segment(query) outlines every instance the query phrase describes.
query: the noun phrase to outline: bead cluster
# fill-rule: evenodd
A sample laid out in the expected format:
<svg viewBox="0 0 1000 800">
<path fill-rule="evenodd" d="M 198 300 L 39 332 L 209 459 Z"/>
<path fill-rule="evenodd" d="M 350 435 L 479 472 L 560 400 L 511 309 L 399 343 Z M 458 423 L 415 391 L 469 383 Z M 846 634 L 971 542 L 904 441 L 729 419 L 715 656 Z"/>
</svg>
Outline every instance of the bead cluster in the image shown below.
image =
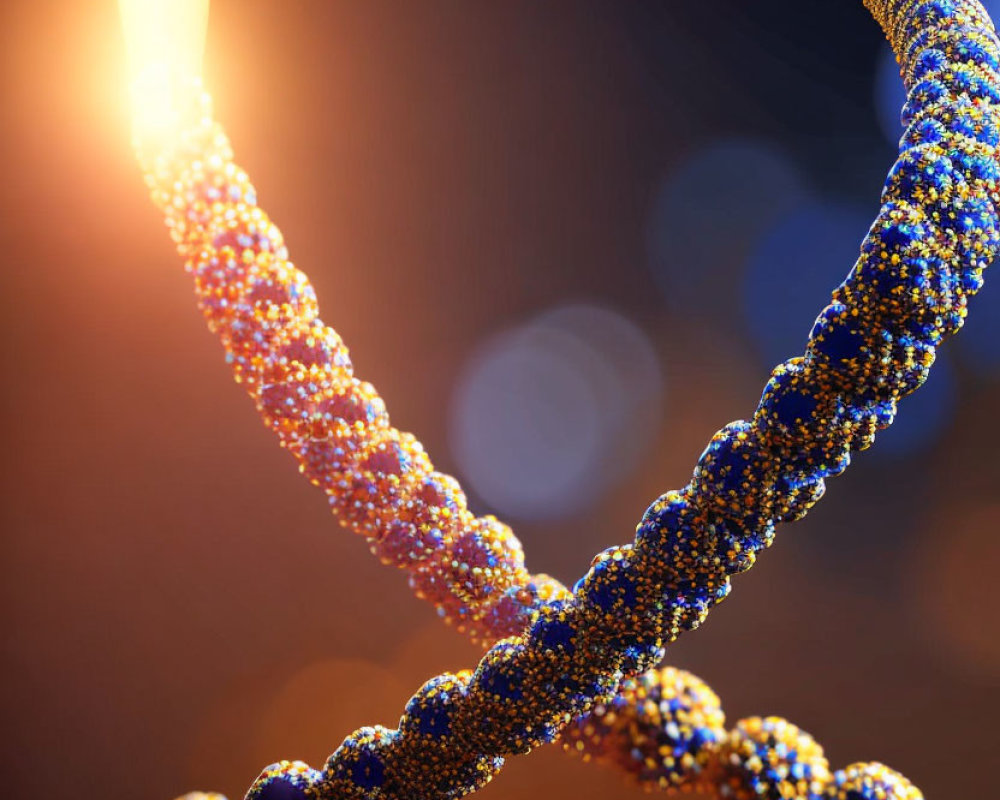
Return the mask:
<svg viewBox="0 0 1000 800">
<path fill-rule="evenodd" d="M 718 696 L 702 681 L 690 673 L 669 666 L 623 681 L 616 696 L 607 705 L 598 704 L 586 715 L 576 720 L 565 729 L 561 738 L 564 748 L 578 753 L 586 760 L 592 759 L 617 768 L 648 789 L 692 789 L 703 783 L 709 768 L 718 762 L 723 742 L 727 739 L 724 714 Z"/>
<path fill-rule="evenodd" d="M 165 212 L 173 238 L 193 275 L 199 304 L 211 329 L 221 338 L 236 379 L 249 391 L 266 423 L 299 462 L 300 470 L 327 493 L 334 513 L 344 524 L 369 537 L 372 551 L 385 562 L 407 570 L 417 594 L 434 602 L 444 618 L 479 642 L 490 643 L 523 630 L 546 603 L 570 598 L 569 590 L 553 578 L 526 572 L 521 546 L 508 527 L 489 516 L 476 519 L 469 511 L 461 488 L 453 477 L 435 472 L 418 441 L 390 426 L 385 405 L 372 386 L 355 378 L 347 351 L 337 334 L 319 320 L 315 293 L 306 276 L 289 263 L 281 232 L 256 204 L 256 192 L 245 173 L 234 164 L 227 137 L 211 118 L 208 97 L 200 94 L 192 110 L 200 116 L 177 153 L 142 154 L 154 200 Z M 664 773 L 673 784 L 684 786 L 695 774 L 678 769 Z M 625 686 L 621 696 L 627 706 L 637 701 Z"/>
<path fill-rule="evenodd" d="M 1000 44 L 982 7 L 972 0 L 866 0 L 899 56 L 909 93 L 900 158 L 887 178 L 880 214 L 863 243 L 858 263 L 816 320 L 805 355 L 776 367 L 752 420 L 733 422 L 713 437 L 686 488 L 660 497 L 640 522 L 634 543 L 602 552 L 571 593 L 549 578 L 528 575 L 520 546 L 506 525 L 470 514 L 455 480 L 435 472 L 419 442 L 389 426 L 384 406 L 371 386 L 355 379 L 343 342 L 319 320 L 314 291 L 287 259 L 280 233 L 258 207 L 247 176 L 233 165 L 226 137 L 206 113 L 177 150 L 144 158 L 153 194 L 192 273 L 208 324 L 221 336 L 236 375 L 307 476 L 326 491 L 341 521 L 369 537 L 378 556 L 409 571 L 414 589 L 481 642 L 509 636 L 492 647 L 475 671 L 433 678 L 411 699 L 397 729 L 364 728 L 349 736 L 320 772 L 294 762 L 267 769 L 247 796 L 261 799 L 283 797 L 433 798 L 462 796 L 485 784 L 509 756 L 553 740 L 566 724 L 595 707 L 565 739 L 570 746 L 617 763 L 649 784 L 714 789 L 730 797 L 919 797 L 905 779 L 879 765 L 857 765 L 831 778 L 819 746 L 788 722 L 748 719 L 723 736 L 717 700 L 697 679 L 666 671 L 621 684 L 623 678 L 653 666 L 680 632 L 695 628 L 730 590 L 730 576 L 748 569 L 774 536 L 774 524 L 801 518 L 824 492 L 824 480 L 845 470 L 852 451 L 865 449 L 894 417 L 898 402 L 924 382 L 940 341 L 958 329 L 999 243 L 996 212 Z"/>
<path fill-rule="evenodd" d="M 201 122 L 188 131 L 183 146 L 174 152 L 145 155 L 140 149 L 155 202 L 164 210 L 172 235 L 193 276 L 200 307 L 211 329 L 220 336 L 235 377 L 253 397 L 263 419 L 298 462 L 301 473 L 327 493 L 332 510 L 344 525 L 369 538 L 372 552 L 385 563 L 407 570 L 416 593 L 436 604 L 442 616 L 484 645 L 521 631 L 534 611 L 547 601 L 568 596 L 565 588 L 547 576 L 527 573 L 522 546 L 509 528 L 491 516 L 476 517 L 469 511 L 464 493 L 454 478 L 436 471 L 417 439 L 391 426 L 384 403 L 372 385 L 355 377 L 347 350 L 337 333 L 319 319 L 315 293 L 307 277 L 290 262 L 280 231 L 256 204 L 256 193 L 246 174 L 233 163 L 228 140 L 211 118 L 207 96 L 201 96 Z"/>
</svg>

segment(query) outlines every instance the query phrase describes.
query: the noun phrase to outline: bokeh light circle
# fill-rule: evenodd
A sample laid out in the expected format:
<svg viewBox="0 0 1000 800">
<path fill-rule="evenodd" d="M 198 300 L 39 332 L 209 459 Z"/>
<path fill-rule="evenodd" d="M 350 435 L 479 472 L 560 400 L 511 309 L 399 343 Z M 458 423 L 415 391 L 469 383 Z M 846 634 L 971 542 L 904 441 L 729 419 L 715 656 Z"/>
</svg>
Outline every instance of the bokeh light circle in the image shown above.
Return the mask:
<svg viewBox="0 0 1000 800">
<path fill-rule="evenodd" d="M 554 519 L 587 508 L 620 480 L 651 435 L 660 409 L 662 377 L 657 356 L 647 338 L 634 324 L 615 312 L 592 304 L 558 307 L 489 340 L 475 350 L 456 386 L 451 417 L 452 450 L 472 489 L 495 510 L 509 517 L 524 519 Z"/>
<path fill-rule="evenodd" d="M 744 280 L 744 312 L 749 331 L 764 362 L 770 366 L 801 354 L 816 315 L 851 269 L 860 254 L 860 243 L 871 222 L 868 214 L 852 206 L 816 201 L 804 204 L 784 215 L 759 237 L 747 262 Z"/>
<path fill-rule="evenodd" d="M 691 154 L 672 170 L 655 195 L 647 220 L 647 250 L 649 265 L 671 309 L 694 310 L 698 313 L 719 312 L 721 303 L 727 306 L 723 311 L 735 310 L 738 298 L 731 287 L 755 238 L 777 218 L 806 200 L 808 192 L 798 169 L 775 145 L 750 139 L 729 139 L 714 142 Z"/>
</svg>

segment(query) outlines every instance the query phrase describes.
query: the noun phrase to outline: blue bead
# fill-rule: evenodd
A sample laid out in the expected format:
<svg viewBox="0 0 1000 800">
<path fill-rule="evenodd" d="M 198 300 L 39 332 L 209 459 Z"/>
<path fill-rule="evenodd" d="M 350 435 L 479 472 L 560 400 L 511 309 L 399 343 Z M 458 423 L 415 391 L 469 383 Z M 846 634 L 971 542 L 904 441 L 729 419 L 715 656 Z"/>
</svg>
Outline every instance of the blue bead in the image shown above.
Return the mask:
<svg viewBox="0 0 1000 800">
<path fill-rule="evenodd" d="M 301 771 L 286 764 L 276 763 L 265 768 L 247 795 L 255 800 L 312 800 L 316 795 L 309 790 L 320 782 L 322 776 L 318 770 L 309 770 Z"/>
<path fill-rule="evenodd" d="M 367 790 L 371 790 L 381 787 L 385 778 L 385 766 L 378 754 L 366 748 L 361 750 L 352 768 L 352 779 L 360 787 Z"/>
<path fill-rule="evenodd" d="M 520 700 L 523 695 L 521 685 L 523 681 L 523 674 L 519 668 L 505 664 L 501 665 L 493 665 L 485 670 L 481 682 L 484 689 L 489 692 L 497 695 L 506 700 Z"/>
<path fill-rule="evenodd" d="M 804 454 L 790 463 L 792 467 L 808 475 L 810 479 L 815 479 L 831 477 L 841 474 L 850 465 L 850 452 L 844 445 L 840 449 L 828 451 L 822 447 L 817 446 L 809 450 Z"/>
<path fill-rule="evenodd" d="M 880 239 L 887 249 L 902 251 L 913 244 L 923 242 L 928 234 L 927 229 L 922 224 L 891 220 L 878 229 Z"/>
<path fill-rule="evenodd" d="M 925 144 L 937 144 L 941 142 L 946 133 L 944 126 L 938 121 L 930 119 L 922 119 L 913 123 L 907 128 L 902 137 L 900 143 L 901 148 L 906 149 Z"/>
<path fill-rule="evenodd" d="M 772 399 L 769 409 L 777 421 L 790 429 L 795 428 L 798 424 L 808 422 L 817 408 L 818 400 L 814 395 L 794 388 L 790 388 L 785 391 L 775 395 Z"/>
<path fill-rule="evenodd" d="M 948 157 L 933 151 L 929 145 L 909 149 L 902 153 L 891 169 L 886 179 L 884 194 L 906 200 L 912 200 L 918 193 L 922 196 L 931 188 L 940 194 L 945 192 L 953 185 L 955 178 L 955 170 L 951 161 Z"/>
<path fill-rule="evenodd" d="M 836 363 L 860 357 L 866 345 L 864 337 L 850 326 L 846 307 L 838 301 L 827 306 L 818 316 L 810 333 L 809 349 L 815 354 L 821 355 Z"/>
<path fill-rule="evenodd" d="M 940 20 L 955 15 L 956 9 L 954 2 L 951 0 L 927 0 L 927 2 L 921 3 L 913 14 L 913 21 L 922 25 L 936 24 L 940 25 Z"/>
<path fill-rule="evenodd" d="M 987 156 L 976 153 L 958 151 L 951 154 L 951 159 L 957 172 L 961 173 L 967 180 L 974 181 L 996 182 L 1000 177 L 1000 169 L 995 160 Z"/>
<path fill-rule="evenodd" d="M 567 654 L 572 654 L 576 649 L 573 640 L 576 631 L 569 622 L 555 617 L 541 617 L 531 631 L 532 638 L 540 642 L 543 647 L 548 650 L 560 649 Z"/>
<path fill-rule="evenodd" d="M 613 609 L 616 603 L 623 603 L 630 606 L 635 604 L 637 591 L 635 583 L 635 578 L 630 571 L 622 568 L 620 562 L 614 562 L 608 560 L 597 563 L 591 570 L 585 590 L 587 599 L 603 611 L 607 612 Z"/>
<path fill-rule="evenodd" d="M 442 707 L 431 707 L 424 711 L 414 715 L 417 721 L 417 728 L 420 733 L 437 737 L 447 736 L 450 730 L 451 715 L 449 709 Z"/>
<path fill-rule="evenodd" d="M 950 69 L 940 74 L 938 81 L 955 95 L 963 94 L 972 100 L 983 99 L 995 103 L 998 97 L 996 88 L 978 76 L 969 67 L 952 65 Z"/>
<path fill-rule="evenodd" d="M 965 61 L 973 63 L 981 66 L 985 66 L 995 71 L 1000 71 L 1000 60 L 997 53 L 977 42 L 970 40 L 965 40 L 957 49 L 957 55 Z"/>
<path fill-rule="evenodd" d="M 916 84 L 910 91 L 901 113 L 901 119 L 904 125 L 909 125 L 916 116 L 927 107 L 948 97 L 948 89 L 940 80 L 933 78 L 925 78 Z"/>
<path fill-rule="evenodd" d="M 963 271 L 961 278 L 961 286 L 967 295 L 975 295 L 984 286 L 984 280 L 981 269 L 971 271 Z"/>
<path fill-rule="evenodd" d="M 309 800 L 309 795 L 306 789 L 283 780 L 276 780 L 270 782 L 257 792 L 255 800 Z"/>
<path fill-rule="evenodd" d="M 407 704 L 404 719 L 415 722 L 417 731 L 422 734 L 438 737 L 446 736 L 450 731 L 452 713 L 454 709 L 453 697 L 463 691 L 462 684 L 457 683 L 453 676 L 432 677 Z"/>
<path fill-rule="evenodd" d="M 931 48 L 923 51 L 914 63 L 912 74 L 914 81 L 919 82 L 928 74 L 945 68 L 948 64 L 948 59 L 946 55 L 938 49 Z"/>
<path fill-rule="evenodd" d="M 978 121 L 975 115 L 968 110 L 960 110 L 951 117 L 947 123 L 947 131 L 956 135 L 966 137 L 966 138 L 979 140 L 977 131 L 978 127 Z"/>
<path fill-rule="evenodd" d="M 682 517 L 687 503 L 672 499 L 664 503 L 660 500 L 650 505 L 636 530 L 636 548 L 651 552 L 655 551 L 662 552 L 672 550 L 679 538 L 683 537 L 686 527 Z"/>
</svg>

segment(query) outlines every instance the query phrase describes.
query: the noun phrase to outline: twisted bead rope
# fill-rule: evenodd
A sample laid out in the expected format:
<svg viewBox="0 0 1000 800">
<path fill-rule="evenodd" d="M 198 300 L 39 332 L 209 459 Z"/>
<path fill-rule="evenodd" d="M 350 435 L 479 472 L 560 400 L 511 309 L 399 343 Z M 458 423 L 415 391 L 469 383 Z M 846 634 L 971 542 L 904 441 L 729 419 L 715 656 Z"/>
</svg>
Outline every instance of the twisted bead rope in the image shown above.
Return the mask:
<svg viewBox="0 0 1000 800">
<path fill-rule="evenodd" d="M 343 524 L 368 537 L 372 552 L 388 564 L 407 570 L 416 594 L 435 603 L 442 617 L 477 642 L 489 644 L 523 630 L 544 603 L 570 597 L 567 588 L 548 575 L 527 573 L 521 546 L 509 528 L 491 516 L 477 518 L 468 510 L 464 493 L 455 478 L 434 471 L 419 442 L 390 426 L 384 404 L 372 386 L 355 378 L 347 352 L 336 333 L 319 321 L 315 294 L 306 276 L 289 263 L 280 232 L 256 205 L 255 190 L 244 172 L 234 165 L 226 136 L 211 119 L 208 96 L 197 96 L 201 122 L 189 131 L 181 151 L 149 157 L 140 151 L 156 204 L 164 209 L 173 236 L 194 278 L 199 302 L 211 329 L 220 336 L 237 380 L 246 386 L 266 423 L 299 461 L 301 471 L 328 494 L 333 511 Z M 690 755 L 662 758 L 658 776 L 643 779 L 684 787 L 705 766 L 710 748 L 725 736 L 720 710 L 717 727 L 686 731 L 676 743 Z M 701 687 L 702 681 L 684 671 L 648 675 L 642 701 L 687 682 Z M 567 749 L 602 758 L 604 722 L 593 720 L 585 743 L 567 742 Z M 622 707 L 634 704 L 632 684 L 623 686 Z M 675 712 L 647 735 L 659 736 L 670 721 L 681 722 Z M 635 748 L 623 742 L 626 753 Z"/>
<path fill-rule="evenodd" d="M 691 483 L 683 492 L 667 496 L 647 514 L 647 523 L 672 508 L 673 526 L 659 526 L 659 536 L 686 562 L 686 570 L 664 567 L 662 578 L 674 595 L 669 603 L 650 602 L 648 582 L 631 573 L 644 562 L 656 565 L 655 554 L 644 552 L 643 527 L 635 548 L 620 548 L 598 564 L 572 600 L 563 603 L 556 617 L 540 616 L 527 640 L 490 651 L 515 655 L 498 659 L 493 672 L 502 677 L 508 662 L 536 669 L 527 653 L 539 643 L 538 624 L 555 619 L 568 625 L 569 641 L 548 648 L 559 653 L 581 641 L 611 668 L 641 663 L 658 645 L 643 640 L 670 639 L 702 619 L 709 605 L 728 591 L 728 573 L 750 566 L 754 552 L 774 535 L 771 521 L 798 517 L 820 495 L 823 477 L 841 471 L 852 447 L 868 445 L 875 428 L 890 421 L 897 399 L 921 383 L 938 341 L 962 323 L 965 293 L 973 293 L 996 242 L 987 190 L 993 191 L 991 124 L 982 107 L 989 98 L 995 40 L 983 10 L 974 4 L 923 3 L 914 16 L 922 25 L 934 23 L 949 35 L 928 41 L 941 46 L 938 56 L 962 56 L 969 69 L 947 69 L 946 59 L 935 67 L 942 80 L 916 86 L 911 95 L 919 112 L 949 103 L 964 113 L 940 113 L 940 137 L 929 124 L 913 132 L 909 146 L 931 146 L 923 155 L 943 155 L 939 142 L 966 146 L 955 174 L 910 164 L 910 181 L 890 179 L 887 205 L 880 220 L 885 222 L 882 258 L 866 259 L 877 274 L 867 287 L 863 276 L 848 280 L 818 321 L 807 357 L 779 366 L 753 423 L 734 423 L 714 438 Z M 373 796 L 389 796 L 373 784 L 391 782 L 406 754 L 405 719 L 402 734 L 371 732 L 381 747 L 341 747 L 350 762 L 352 753 L 371 756 L 352 759 L 356 766 L 365 761 Z M 634 597 L 640 610 L 626 615 L 638 643 L 622 658 L 608 653 L 628 638 L 584 636 L 572 623 L 591 617 L 596 620 Z M 900 22 L 915 4 L 889 5 L 872 5 L 896 46 L 913 32 Z M 905 264 L 906 249 L 930 233 L 938 242 L 915 255 L 913 262 L 937 259 L 941 263 Z M 545 723 L 536 734 L 511 731 L 512 751 L 546 739 Z M 489 654 L 471 687 L 491 688 Z M 563 706 L 587 705 L 586 691 L 566 691 Z M 955 285 L 928 288 L 923 284 L 940 269 Z M 867 336 L 860 324 L 882 323 L 881 339 Z M 325 784 L 338 784 L 333 755 Z M 831 422 L 844 423 L 839 434 L 822 433 Z M 986 26 L 962 38 L 964 23 Z M 608 692 L 599 674 L 588 688 Z M 893 362 L 889 371 L 874 362 L 888 355 Z M 980 48 L 968 57 L 960 48 L 970 42 Z M 918 287 L 913 297 L 905 298 L 906 280 Z M 918 306 L 925 293 L 933 320 Z M 909 226 L 911 241 L 892 240 Z M 931 214 L 921 214 L 915 203 L 929 203 Z M 879 243 L 877 223 L 866 245 Z M 458 677 L 458 698 L 470 694 Z M 652 620 L 667 610 L 670 624 Z M 707 542 L 693 541 L 698 532 L 707 533 Z M 978 138 L 989 147 L 967 146 Z M 600 669 L 580 667 L 588 677 Z M 445 706 L 472 705 L 453 700 Z M 898 326 L 892 314 L 908 322 Z M 819 392 L 810 386 L 819 377 Z M 237 362 L 238 373 L 248 365 Z"/>
<path fill-rule="evenodd" d="M 299 461 L 301 471 L 327 492 L 334 512 L 343 523 L 369 538 L 372 551 L 386 563 L 405 569 L 417 594 L 435 603 L 443 617 L 478 642 L 490 643 L 522 631 L 545 603 L 570 597 L 567 588 L 549 576 L 528 574 L 520 544 L 508 527 L 491 516 L 476 519 L 468 509 L 463 491 L 454 478 L 434 471 L 418 441 L 390 426 L 384 404 L 371 385 L 355 379 L 349 358 L 336 333 L 319 321 L 315 294 L 305 275 L 288 262 L 280 232 L 256 205 L 255 190 L 244 172 L 234 165 L 228 142 L 220 127 L 212 122 L 207 95 L 193 98 L 201 119 L 188 132 L 185 146 L 173 154 L 142 155 L 156 204 L 165 210 L 172 234 L 194 277 L 199 303 L 211 328 L 221 337 L 237 380 L 246 386 L 267 424 Z M 693 787 L 726 734 L 718 698 L 699 678 L 686 672 L 670 669 L 648 673 L 640 683 L 623 683 L 612 715 L 604 705 L 569 733 L 563 746 L 588 758 L 618 764 L 642 782 L 655 786 Z M 669 753 L 643 752 L 642 761 L 635 760 L 639 741 L 669 743 Z M 653 703 L 664 709 L 658 715 L 632 714 L 631 709 Z M 616 733 L 627 721 L 637 732 L 626 740 Z M 621 753 L 611 752 L 605 740 L 616 742 Z M 701 619 L 693 616 L 685 625 L 695 627 Z"/>
</svg>

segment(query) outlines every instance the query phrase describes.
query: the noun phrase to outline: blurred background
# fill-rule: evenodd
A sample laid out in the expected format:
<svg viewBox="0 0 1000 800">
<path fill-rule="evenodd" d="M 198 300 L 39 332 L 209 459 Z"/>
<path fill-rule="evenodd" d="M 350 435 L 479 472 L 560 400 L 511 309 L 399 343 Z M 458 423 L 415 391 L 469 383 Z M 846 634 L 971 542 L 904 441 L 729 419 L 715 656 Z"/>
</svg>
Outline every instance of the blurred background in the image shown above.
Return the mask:
<svg viewBox="0 0 1000 800">
<path fill-rule="evenodd" d="M 475 510 L 509 520 L 524 543 L 530 567 L 572 583 L 601 548 L 628 540 L 642 511 L 662 490 L 683 485 L 708 437 L 726 422 L 751 414 L 772 364 L 801 352 L 811 321 L 851 266 L 894 154 L 902 92 L 879 31 L 859 2 L 577 0 L 301 2 L 214 0 L 208 40 L 207 81 L 242 164 L 319 294 L 324 317 L 349 343 L 358 373 L 379 387 L 398 426 L 418 434 L 438 466 L 463 480 Z M 0 201 L 3 449 L 0 724 L 6 760 L 5 798 L 168 799 L 196 787 L 239 797 L 262 766 L 281 757 L 321 761 L 358 725 L 395 722 L 407 696 L 434 672 L 472 666 L 479 655 L 329 517 L 323 497 L 299 477 L 228 373 L 130 154 L 122 44 L 115 2 L 7 0 L 0 11 L 3 106 Z M 995 779 L 1000 688 L 999 599 L 992 585 L 999 563 L 1000 279 L 974 300 L 969 326 L 944 348 L 927 387 L 901 405 L 900 421 L 839 480 L 807 520 L 788 529 L 703 628 L 668 651 L 669 662 L 694 670 L 720 693 L 730 721 L 752 714 L 782 714 L 818 737 L 835 767 L 876 758 L 906 773 L 932 798 L 982 796 Z M 633 797 L 616 776 L 547 748 L 513 761 L 484 798 Z"/>
</svg>

